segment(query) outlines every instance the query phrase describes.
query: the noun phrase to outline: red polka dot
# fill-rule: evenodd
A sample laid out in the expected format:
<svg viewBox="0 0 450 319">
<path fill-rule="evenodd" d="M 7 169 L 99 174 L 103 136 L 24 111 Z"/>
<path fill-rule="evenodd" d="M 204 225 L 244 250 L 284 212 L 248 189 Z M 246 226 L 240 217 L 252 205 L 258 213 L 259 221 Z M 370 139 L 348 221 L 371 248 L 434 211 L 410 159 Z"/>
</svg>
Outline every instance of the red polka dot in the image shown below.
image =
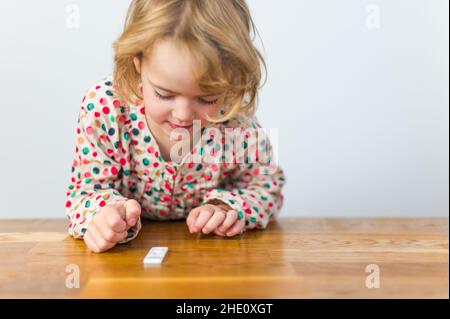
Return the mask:
<svg viewBox="0 0 450 319">
<path fill-rule="evenodd" d="M 116 107 L 119 107 L 120 105 L 120 101 L 118 100 L 114 100 L 113 104 L 115 108 Z"/>
<path fill-rule="evenodd" d="M 142 131 L 145 127 L 145 123 L 143 122 L 139 122 L 138 125 L 138 126 Z"/>
<path fill-rule="evenodd" d="M 110 112 L 110 111 L 109 107 L 105 106 L 105 108 L 104 106 L 102 110 L 104 114 L 109 114 Z"/>
<path fill-rule="evenodd" d="M 70 208 L 72 204 L 71 201 L 67 201 L 66 204 L 67 209 L 69 206 Z"/>
<path fill-rule="evenodd" d="M 90 126 L 89 125 L 86 129 L 86 130 L 89 135 L 93 135 L 94 133 L 94 129 Z"/>
<path fill-rule="evenodd" d="M 156 169 L 159 165 L 159 163 L 154 163 L 153 165 Z"/>
<path fill-rule="evenodd" d="M 104 105 L 107 103 L 107 102 L 105 98 L 101 98 L 100 101 L 101 104 Z"/>
<path fill-rule="evenodd" d="M 104 207 L 106 204 L 106 202 L 102 200 L 99 204 L 100 207 Z"/>
<path fill-rule="evenodd" d="M 126 159 L 122 158 L 121 160 L 120 158 L 120 163 L 122 166 L 126 165 Z"/>
<path fill-rule="evenodd" d="M 118 171 L 116 167 L 112 167 L 111 169 L 111 173 L 114 175 L 117 175 L 118 173 Z"/>
</svg>

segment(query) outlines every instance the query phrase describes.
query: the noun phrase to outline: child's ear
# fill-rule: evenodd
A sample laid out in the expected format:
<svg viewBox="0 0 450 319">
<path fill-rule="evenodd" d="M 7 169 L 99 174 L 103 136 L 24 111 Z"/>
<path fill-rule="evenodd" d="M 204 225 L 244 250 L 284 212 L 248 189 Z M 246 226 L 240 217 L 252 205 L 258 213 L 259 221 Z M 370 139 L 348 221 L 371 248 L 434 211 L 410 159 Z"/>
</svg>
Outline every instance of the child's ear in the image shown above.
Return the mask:
<svg viewBox="0 0 450 319">
<path fill-rule="evenodd" d="M 134 57 L 133 60 L 135 68 L 139 75 L 140 73 L 141 75 L 141 62 L 139 58 L 138 57 Z"/>
</svg>

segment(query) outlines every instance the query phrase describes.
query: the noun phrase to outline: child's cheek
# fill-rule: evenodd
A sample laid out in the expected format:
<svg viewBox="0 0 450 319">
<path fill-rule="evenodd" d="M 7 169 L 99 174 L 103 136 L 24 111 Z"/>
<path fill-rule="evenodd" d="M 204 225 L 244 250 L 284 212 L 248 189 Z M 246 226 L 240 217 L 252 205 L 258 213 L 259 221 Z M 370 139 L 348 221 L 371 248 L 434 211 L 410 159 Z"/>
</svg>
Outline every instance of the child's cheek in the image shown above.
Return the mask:
<svg viewBox="0 0 450 319">
<path fill-rule="evenodd" d="M 200 113 L 200 117 L 207 123 L 208 123 L 207 118 L 207 116 L 211 117 L 215 117 L 220 115 L 220 113 L 219 112 L 222 106 L 221 104 L 216 104 L 218 105 L 203 108 L 201 112 Z"/>
<path fill-rule="evenodd" d="M 157 98 L 153 93 L 153 92 L 148 91 L 144 91 L 144 99 L 145 109 L 146 113 L 152 117 L 152 119 L 157 120 L 162 118 L 167 109 L 167 107 L 164 102 Z"/>
</svg>

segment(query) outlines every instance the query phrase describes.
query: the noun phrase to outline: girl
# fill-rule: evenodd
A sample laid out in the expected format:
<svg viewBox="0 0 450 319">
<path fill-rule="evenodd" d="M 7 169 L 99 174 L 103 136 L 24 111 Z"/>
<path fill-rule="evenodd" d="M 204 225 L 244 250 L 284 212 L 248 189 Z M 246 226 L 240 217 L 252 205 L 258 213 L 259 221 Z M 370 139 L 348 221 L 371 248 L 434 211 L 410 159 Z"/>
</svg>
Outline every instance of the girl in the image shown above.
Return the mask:
<svg viewBox="0 0 450 319">
<path fill-rule="evenodd" d="M 123 34 L 114 44 L 115 54 L 114 73 L 93 86 L 83 98 L 78 120 L 76 153 L 73 161 L 71 181 L 67 194 L 66 210 L 69 221 L 69 233 L 76 238 L 82 238 L 92 252 L 104 252 L 119 243 L 126 243 L 135 238 L 141 228 L 141 218 L 164 220 L 185 219 L 190 233 L 201 232 L 231 237 L 250 229 L 264 229 L 280 210 L 283 202 L 282 189 L 286 181 L 282 169 L 273 163 L 270 142 L 255 117 L 257 97 L 265 64 L 262 56 L 253 45 L 251 35 L 256 31 L 245 0 L 134 0 L 129 9 Z"/>
</svg>

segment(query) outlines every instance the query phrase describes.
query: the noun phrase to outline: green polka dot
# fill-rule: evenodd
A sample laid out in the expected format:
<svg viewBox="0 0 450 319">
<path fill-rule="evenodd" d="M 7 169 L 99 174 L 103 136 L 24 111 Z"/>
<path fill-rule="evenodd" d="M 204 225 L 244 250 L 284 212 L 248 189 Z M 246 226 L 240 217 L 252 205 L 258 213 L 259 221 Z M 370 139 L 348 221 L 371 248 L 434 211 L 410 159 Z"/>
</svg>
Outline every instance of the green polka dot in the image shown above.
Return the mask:
<svg viewBox="0 0 450 319">
<path fill-rule="evenodd" d="M 130 137 L 130 134 L 127 132 L 125 132 L 124 135 L 125 140 L 127 140 L 128 141 Z"/>
<path fill-rule="evenodd" d="M 147 144 L 148 143 L 151 141 L 151 137 L 149 136 L 145 136 L 144 140 Z"/>
<path fill-rule="evenodd" d="M 94 167 L 93 169 L 93 173 L 95 174 L 99 174 L 100 173 L 100 169 L 98 167 Z"/>
<path fill-rule="evenodd" d="M 130 116 L 133 121 L 136 121 L 138 117 L 137 116 L 135 113 L 131 113 L 131 115 Z"/>
<path fill-rule="evenodd" d="M 86 148 L 82 148 L 84 149 L 82 150 L 85 155 L 89 154 L 89 152 L 90 152 L 88 147 L 84 147 Z"/>
<path fill-rule="evenodd" d="M 105 92 L 108 96 L 113 96 L 114 95 L 112 91 L 108 90 Z"/>
<path fill-rule="evenodd" d="M 147 166 L 150 164 L 150 161 L 146 158 L 143 159 L 143 163 L 146 167 Z"/>
<path fill-rule="evenodd" d="M 244 213 L 241 211 L 238 212 L 238 217 L 241 219 L 245 218 L 244 217 Z"/>
<path fill-rule="evenodd" d="M 87 200 L 85 204 L 85 207 L 88 208 L 89 208 L 91 203 L 90 200 Z"/>
<path fill-rule="evenodd" d="M 87 108 L 89 111 L 93 110 L 95 106 L 94 105 L 93 103 L 89 103 L 87 106 Z"/>
</svg>

